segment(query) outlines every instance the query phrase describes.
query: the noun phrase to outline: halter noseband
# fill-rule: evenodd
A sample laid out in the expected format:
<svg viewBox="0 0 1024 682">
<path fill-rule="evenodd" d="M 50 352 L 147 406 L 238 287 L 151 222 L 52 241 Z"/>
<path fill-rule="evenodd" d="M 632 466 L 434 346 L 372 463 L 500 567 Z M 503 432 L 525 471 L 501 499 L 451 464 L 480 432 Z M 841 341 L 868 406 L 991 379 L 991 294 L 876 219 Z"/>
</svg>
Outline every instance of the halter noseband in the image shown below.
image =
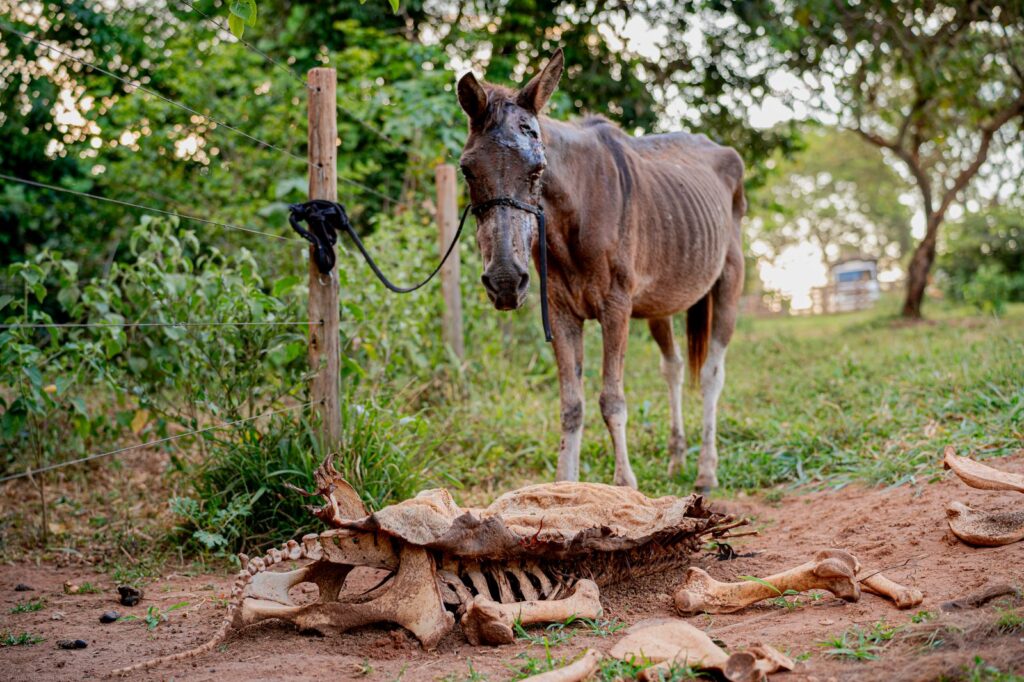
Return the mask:
<svg viewBox="0 0 1024 682">
<path fill-rule="evenodd" d="M 491 208 L 502 206 L 513 208 L 531 213 L 536 216 L 538 223 L 540 292 L 542 321 L 546 342 L 552 342 L 552 335 L 549 316 L 547 289 L 547 249 L 545 215 L 543 208 L 539 205 L 528 204 L 511 197 L 497 197 L 481 203 L 468 205 L 462 216 L 462 222 L 469 211 L 479 219 Z"/>
</svg>

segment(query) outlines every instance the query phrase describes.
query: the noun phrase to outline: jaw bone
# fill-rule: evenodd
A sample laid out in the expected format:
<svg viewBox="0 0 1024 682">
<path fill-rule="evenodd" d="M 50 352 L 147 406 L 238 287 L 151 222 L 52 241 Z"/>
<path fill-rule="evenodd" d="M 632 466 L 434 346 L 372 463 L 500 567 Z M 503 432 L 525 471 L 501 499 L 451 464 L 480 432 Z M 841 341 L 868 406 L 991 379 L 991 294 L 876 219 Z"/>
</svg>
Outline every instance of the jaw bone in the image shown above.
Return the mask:
<svg viewBox="0 0 1024 682">
<path fill-rule="evenodd" d="M 496 602 L 482 595 L 478 595 L 466 606 L 466 612 L 461 621 L 462 627 L 470 643 L 506 644 L 512 642 L 514 637 L 513 625 L 517 622 L 523 626 L 536 623 L 550 623 L 563 621 L 572 616 L 588 618 L 598 618 L 602 612 L 598 587 L 592 580 L 583 579 L 577 582 L 574 593 L 565 599 L 539 600 L 509 603 Z"/>
<path fill-rule="evenodd" d="M 889 599 L 900 609 L 906 609 L 915 607 L 921 604 L 923 600 L 923 595 L 921 591 L 915 588 L 898 584 L 880 573 L 875 573 L 863 579 L 859 579 L 859 584 L 864 591 Z"/>
<path fill-rule="evenodd" d="M 401 552 L 395 575 L 376 598 L 361 602 L 322 601 L 330 596 L 321 591 L 321 601 L 307 606 L 294 606 L 287 598 L 286 584 L 308 580 L 321 584 L 321 580 L 313 580 L 314 572 L 320 571 L 328 579 L 323 582 L 336 594 L 335 585 L 339 587 L 352 565 L 319 562 L 290 573 L 280 574 L 282 578 L 261 582 L 250 590 L 254 596 L 244 598 L 238 618 L 239 626 L 274 618 L 289 621 L 302 630 L 338 629 L 342 631 L 363 625 L 382 622 L 394 622 L 411 631 L 427 650 L 433 649 L 454 624 L 454 617 L 445 610 L 437 584 L 434 562 L 425 549 L 406 546 Z M 283 589 L 286 601 L 269 600 L 266 596 L 280 597 Z"/>
<path fill-rule="evenodd" d="M 792 670 L 794 662 L 770 646 L 756 644 L 745 651 L 729 654 L 715 644 L 707 634 L 682 620 L 673 618 L 660 618 L 641 622 L 628 629 L 625 636 L 610 650 L 609 655 L 622 660 L 636 660 L 647 659 L 657 664 L 640 672 L 640 679 L 645 680 L 667 679 L 669 670 L 674 666 L 687 666 L 695 669 L 716 671 L 731 682 L 754 682 L 765 679 L 766 675 L 781 670 Z"/>
<path fill-rule="evenodd" d="M 760 581 L 746 581 L 738 583 L 723 583 L 712 578 L 707 572 L 695 567 L 689 568 L 683 583 L 675 592 L 674 601 L 677 611 L 682 615 L 704 612 L 711 613 L 731 613 L 762 600 L 779 596 L 790 590 L 798 592 L 816 589 L 826 590 L 847 601 L 857 601 L 860 596 L 860 588 L 855 576 L 860 567 L 855 557 L 842 550 L 824 550 L 817 552 L 813 560 L 785 572 L 770 576 Z"/>
<path fill-rule="evenodd" d="M 993 491 L 1012 491 L 1024 493 L 1024 476 L 1002 471 L 962 456 L 958 456 L 952 446 L 947 446 L 944 453 L 944 468 L 951 469 L 967 485 L 974 488 Z"/>
<path fill-rule="evenodd" d="M 954 535 L 967 544 L 978 546 L 1001 546 L 1014 543 L 1024 539 L 1024 511 L 1002 512 L 985 512 L 973 509 L 959 502 L 952 502 L 946 507 L 947 522 Z"/>
</svg>

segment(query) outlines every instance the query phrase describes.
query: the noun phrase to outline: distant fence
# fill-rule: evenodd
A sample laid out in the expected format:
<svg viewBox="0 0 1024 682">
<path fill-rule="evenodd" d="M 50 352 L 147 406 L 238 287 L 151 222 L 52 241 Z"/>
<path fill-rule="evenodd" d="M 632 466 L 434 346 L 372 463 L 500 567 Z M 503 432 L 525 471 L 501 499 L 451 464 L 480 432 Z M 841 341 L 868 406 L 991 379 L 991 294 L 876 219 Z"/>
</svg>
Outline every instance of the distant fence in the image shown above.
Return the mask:
<svg viewBox="0 0 1024 682">
<path fill-rule="evenodd" d="M 777 292 L 744 295 L 741 299 L 740 310 L 745 315 L 766 317 L 780 315 L 809 315 L 830 314 L 863 310 L 873 307 L 881 297 L 887 293 L 903 289 L 905 285 L 903 281 L 886 282 L 865 281 L 828 285 L 810 289 L 810 307 L 792 308 L 790 297 Z"/>
</svg>

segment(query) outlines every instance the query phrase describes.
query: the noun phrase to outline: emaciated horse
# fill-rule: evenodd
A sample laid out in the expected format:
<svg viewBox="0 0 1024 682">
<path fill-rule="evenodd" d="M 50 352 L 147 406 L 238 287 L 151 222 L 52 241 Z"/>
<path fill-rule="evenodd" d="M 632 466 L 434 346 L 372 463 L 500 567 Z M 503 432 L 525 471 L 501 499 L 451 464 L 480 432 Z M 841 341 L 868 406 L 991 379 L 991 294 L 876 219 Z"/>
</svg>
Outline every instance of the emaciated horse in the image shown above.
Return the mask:
<svg viewBox="0 0 1024 682">
<path fill-rule="evenodd" d="M 631 137 L 603 117 L 589 117 L 577 122 L 558 122 L 540 114 L 560 80 L 564 59 L 559 49 L 539 74 L 519 91 L 480 82 L 469 72 L 458 82 L 458 98 L 469 119 L 469 135 L 460 160 L 478 221 L 477 240 L 484 264 L 482 280 L 491 301 L 499 311 L 521 307 L 529 285 L 529 258 L 539 258 L 538 211 L 546 216 L 551 322 L 560 386 L 562 435 L 557 470 L 558 480 L 578 480 L 583 421 L 583 321 L 595 318 L 601 326 L 603 339 L 603 385 L 599 404 L 615 450 L 615 484 L 637 487 L 627 452 L 623 372 L 630 317 L 645 319 L 662 353 L 661 370 L 669 388 L 671 418 L 669 475 L 683 470 L 686 448 L 681 409 L 684 364 L 673 337 L 672 316 L 685 310 L 690 379 L 698 377 L 703 396 L 703 435 L 696 486 L 704 490 L 717 486 L 716 409 L 725 378 L 725 353 L 734 330 L 744 273 L 740 223 L 746 208 L 743 186 L 744 165 L 738 153 L 698 135 L 675 133 Z"/>
</svg>

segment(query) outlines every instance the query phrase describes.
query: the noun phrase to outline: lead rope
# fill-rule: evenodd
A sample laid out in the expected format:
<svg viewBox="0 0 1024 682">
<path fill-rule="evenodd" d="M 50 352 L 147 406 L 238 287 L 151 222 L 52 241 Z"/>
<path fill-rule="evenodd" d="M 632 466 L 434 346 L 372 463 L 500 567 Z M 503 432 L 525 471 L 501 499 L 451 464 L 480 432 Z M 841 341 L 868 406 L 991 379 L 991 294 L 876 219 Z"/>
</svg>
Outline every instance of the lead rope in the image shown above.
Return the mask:
<svg viewBox="0 0 1024 682">
<path fill-rule="evenodd" d="M 379 268 L 354 229 L 343 206 L 339 203 L 326 200 L 313 200 L 303 203 L 289 205 L 289 223 L 294 230 L 314 247 L 314 259 L 321 274 L 329 274 L 336 264 L 336 257 L 333 247 L 337 242 L 337 232 L 344 232 L 348 234 L 375 275 L 388 290 L 401 294 L 410 293 L 424 286 L 436 276 L 455 249 L 461 235 L 467 216 L 471 211 L 478 216 L 486 209 L 499 204 L 512 206 L 534 213 L 538 219 L 540 246 L 539 257 L 540 287 L 542 321 L 546 342 L 552 342 L 547 295 L 547 251 L 545 217 L 542 207 L 524 204 L 511 199 L 490 201 L 478 206 L 470 204 L 465 207 L 455 234 L 437 267 L 423 280 L 415 285 L 404 287 L 393 284 Z M 309 224 L 310 230 L 304 229 L 301 225 L 302 220 Z"/>
</svg>

